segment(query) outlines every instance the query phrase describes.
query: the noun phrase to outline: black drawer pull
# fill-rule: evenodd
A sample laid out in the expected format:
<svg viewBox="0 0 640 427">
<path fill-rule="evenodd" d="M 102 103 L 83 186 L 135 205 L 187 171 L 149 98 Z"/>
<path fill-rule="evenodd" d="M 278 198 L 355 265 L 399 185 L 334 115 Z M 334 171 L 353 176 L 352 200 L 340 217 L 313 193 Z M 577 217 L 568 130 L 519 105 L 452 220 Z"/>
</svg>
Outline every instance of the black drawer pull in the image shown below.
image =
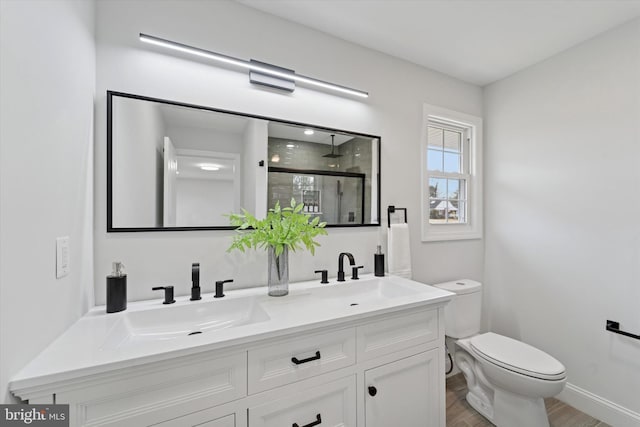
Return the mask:
<svg viewBox="0 0 640 427">
<path fill-rule="evenodd" d="M 377 394 L 377 390 L 376 387 L 372 386 L 369 386 L 368 388 L 368 392 L 370 396 L 375 396 Z"/>
<path fill-rule="evenodd" d="M 322 420 L 321 419 L 321 414 L 318 413 L 316 416 L 316 420 L 310 423 L 303 426 L 301 427 L 312 427 L 321 424 Z M 300 427 L 298 423 L 294 423 L 293 422 L 292 427 Z"/>
<path fill-rule="evenodd" d="M 293 363 L 297 365 L 309 362 L 315 360 L 317 360 L 321 358 L 320 351 L 316 351 L 315 356 L 309 357 L 310 358 L 300 360 L 295 357 L 292 357 L 291 360 Z M 315 425 L 317 424 L 313 424 L 311 425 Z"/>
</svg>

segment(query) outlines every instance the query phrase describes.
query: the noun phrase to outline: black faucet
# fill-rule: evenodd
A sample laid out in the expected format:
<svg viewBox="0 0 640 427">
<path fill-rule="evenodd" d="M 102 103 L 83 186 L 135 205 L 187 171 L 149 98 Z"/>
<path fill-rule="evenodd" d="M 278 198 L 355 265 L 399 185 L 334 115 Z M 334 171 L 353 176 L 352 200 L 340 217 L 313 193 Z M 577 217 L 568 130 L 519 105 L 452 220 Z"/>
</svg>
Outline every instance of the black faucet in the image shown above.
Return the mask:
<svg viewBox="0 0 640 427">
<path fill-rule="evenodd" d="M 234 280 L 230 279 L 228 280 L 220 281 L 216 281 L 215 284 L 215 293 L 214 298 L 220 298 L 225 296 L 223 292 L 223 289 L 224 283 L 230 283 Z"/>
<path fill-rule="evenodd" d="M 328 280 L 328 271 L 326 270 L 316 270 L 315 273 L 321 273 L 321 284 L 325 284 L 329 283 Z"/>
<path fill-rule="evenodd" d="M 190 300 L 192 301 L 201 300 L 201 289 L 199 284 L 200 272 L 200 267 L 199 263 L 192 263 L 192 281 L 191 296 Z"/>
<path fill-rule="evenodd" d="M 364 266 L 355 266 L 353 267 L 352 268 L 352 275 L 351 279 L 353 280 L 357 280 L 359 279 L 358 274 L 358 270 L 364 268 Z"/>
<path fill-rule="evenodd" d="M 339 254 L 338 265 L 339 267 L 337 275 L 337 281 L 341 282 L 345 281 L 344 276 L 344 269 L 343 264 L 345 255 L 349 260 L 350 266 L 355 266 L 355 260 L 352 254 L 344 252 Z"/>
<path fill-rule="evenodd" d="M 175 303 L 174 294 L 174 287 L 172 286 L 161 286 L 159 287 L 154 287 L 151 289 L 155 291 L 158 290 L 164 290 L 164 299 L 163 304 L 171 304 Z"/>
</svg>

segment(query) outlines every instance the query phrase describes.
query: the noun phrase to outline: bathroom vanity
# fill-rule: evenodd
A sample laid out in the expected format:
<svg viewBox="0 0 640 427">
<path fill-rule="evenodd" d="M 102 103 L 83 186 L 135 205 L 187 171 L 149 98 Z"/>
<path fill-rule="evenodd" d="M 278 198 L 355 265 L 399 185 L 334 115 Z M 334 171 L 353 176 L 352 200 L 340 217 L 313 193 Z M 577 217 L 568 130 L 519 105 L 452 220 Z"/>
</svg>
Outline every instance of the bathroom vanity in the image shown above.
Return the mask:
<svg viewBox="0 0 640 427">
<path fill-rule="evenodd" d="M 128 311 L 106 315 L 102 306 L 94 308 L 11 380 L 10 389 L 14 395 L 30 403 L 69 403 L 72 426 L 144 426 L 277 427 L 347 426 L 370 427 L 445 426 L 444 343 L 443 307 L 453 295 L 448 292 L 402 278 L 365 276 L 361 280 L 325 285 L 309 282 L 292 284 L 290 294 L 281 298 L 266 297 L 264 287 L 232 291 L 219 301 L 206 294 L 201 301 L 193 302 L 184 297 L 170 306 L 163 306 L 160 300 L 130 303 Z"/>
</svg>

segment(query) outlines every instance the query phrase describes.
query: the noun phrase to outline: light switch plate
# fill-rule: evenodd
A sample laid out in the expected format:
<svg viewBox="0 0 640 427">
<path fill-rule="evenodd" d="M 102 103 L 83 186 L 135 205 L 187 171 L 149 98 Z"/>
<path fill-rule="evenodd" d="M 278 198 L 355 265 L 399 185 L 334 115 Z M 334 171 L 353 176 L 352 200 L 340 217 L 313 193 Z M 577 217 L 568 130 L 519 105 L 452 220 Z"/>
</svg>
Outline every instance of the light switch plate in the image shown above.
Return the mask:
<svg viewBox="0 0 640 427">
<path fill-rule="evenodd" d="M 61 278 L 69 274 L 70 271 L 69 258 L 70 260 L 69 239 L 68 235 L 63 237 L 58 237 L 56 240 L 56 278 Z"/>
</svg>

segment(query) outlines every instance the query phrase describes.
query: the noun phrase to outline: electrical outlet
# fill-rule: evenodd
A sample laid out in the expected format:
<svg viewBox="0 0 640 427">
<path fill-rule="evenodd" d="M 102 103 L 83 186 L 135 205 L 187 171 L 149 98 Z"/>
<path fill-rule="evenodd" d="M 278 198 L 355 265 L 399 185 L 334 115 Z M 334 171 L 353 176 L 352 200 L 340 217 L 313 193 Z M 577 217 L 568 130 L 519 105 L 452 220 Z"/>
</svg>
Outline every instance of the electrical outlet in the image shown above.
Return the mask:
<svg viewBox="0 0 640 427">
<path fill-rule="evenodd" d="M 70 270 L 70 258 L 69 239 L 68 235 L 63 237 L 58 237 L 56 240 L 56 278 L 58 279 L 63 277 L 69 274 Z"/>
</svg>

